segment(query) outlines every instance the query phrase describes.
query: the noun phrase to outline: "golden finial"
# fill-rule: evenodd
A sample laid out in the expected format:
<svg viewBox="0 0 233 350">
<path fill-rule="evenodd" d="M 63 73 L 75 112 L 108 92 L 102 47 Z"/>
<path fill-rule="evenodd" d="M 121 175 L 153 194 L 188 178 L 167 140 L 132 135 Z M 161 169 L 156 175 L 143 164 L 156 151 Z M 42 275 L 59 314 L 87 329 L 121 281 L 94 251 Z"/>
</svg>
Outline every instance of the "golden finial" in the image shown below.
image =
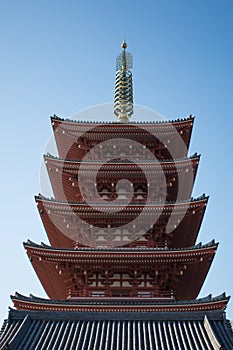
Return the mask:
<svg viewBox="0 0 233 350">
<path fill-rule="evenodd" d="M 125 37 L 124 40 L 122 44 L 122 49 L 126 49 L 127 48 L 127 44 L 125 40 Z"/>
</svg>

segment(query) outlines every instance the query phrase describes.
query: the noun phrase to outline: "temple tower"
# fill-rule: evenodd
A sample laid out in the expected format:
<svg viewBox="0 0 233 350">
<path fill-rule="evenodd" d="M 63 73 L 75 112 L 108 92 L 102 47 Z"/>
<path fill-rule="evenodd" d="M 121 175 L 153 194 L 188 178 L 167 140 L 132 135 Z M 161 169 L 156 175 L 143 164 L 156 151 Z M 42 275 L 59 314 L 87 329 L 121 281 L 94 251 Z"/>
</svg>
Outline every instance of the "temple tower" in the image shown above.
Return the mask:
<svg viewBox="0 0 233 350">
<path fill-rule="evenodd" d="M 116 122 L 110 123 L 72 121 L 53 116 L 51 121 L 59 158 L 47 153 L 44 158 L 55 198 L 46 198 L 40 194 L 35 197 L 37 208 L 51 245 L 39 244 L 29 241 L 23 244 L 31 263 L 49 298 L 45 299 L 33 296 L 27 297 L 17 293 L 12 297 L 14 305 L 0 335 L 0 349 L 51 349 L 229 349 L 233 348 L 232 332 L 224 312 L 229 299 L 225 294 L 215 297 L 197 298 L 215 255 L 218 245 L 214 240 L 204 245 L 196 243 L 199 231 L 209 198 L 204 195 L 192 199 L 192 191 L 200 158 L 197 154 L 189 156 L 188 151 L 194 120 L 193 116 L 171 121 L 134 123 L 131 119 L 133 112 L 132 55 L 127 52 L 127 45 L 124 40 L 121 54 L 117 57 L 114 111 L 117 118 Z"/>
</svg>

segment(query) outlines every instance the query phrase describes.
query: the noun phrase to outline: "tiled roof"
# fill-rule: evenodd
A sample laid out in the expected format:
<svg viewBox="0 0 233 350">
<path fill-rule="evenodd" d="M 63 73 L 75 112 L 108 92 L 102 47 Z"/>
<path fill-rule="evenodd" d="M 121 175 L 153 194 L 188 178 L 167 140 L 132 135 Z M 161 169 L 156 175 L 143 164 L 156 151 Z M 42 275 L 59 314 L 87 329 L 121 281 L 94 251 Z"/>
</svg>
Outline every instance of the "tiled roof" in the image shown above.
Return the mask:
<svg viewBox="0 0 233 350">
<path fill-rule="evenodd" d="M 54 300 L 43 298 L 30 294 L 30 296 L 28 297 L 17 292 L 16 292 L 14 296 L 10 297 L 14 300 L 29 301 L 38 302 L 42 302 L 48 304 L 74 305 L 79 304 L 98 304 L 102 305 L 106 304 L 119 305 L 135 305 L 139 303 L 142 305 L 183 305 L 202 304 L 211 303 L 220 301 L 224 301 L 229 302 L 230 297 L 223 293 L 215 297 L 210 294 L 208 296 L 200 298 L 193 300 L 176 300 L 172 299 L 158 300 L 147 298 L 140 298 L 140 301 L 136 298 L 125 299 L 123 298 L 104 298 L 98 299 L 88 298 L 60 300 Z"/>
<path fill-rule="evenodd" d="M 123 247 L 111 248 L 100 247 L 94 248 L 85 247 L 85 248 L 80 247 L 76 249 L 66 248 L 61 248 L 53 247 L 44 243 L 38 244 L 30 240 L 26 241 L 28 242 L 24 242 L 24 247 L 29 247 L 46 249 L 56 251 L 66 251 L 68 252 L 73 251 L 71 252 L 83 251 L 92 252 L 90 251 L 96 252 L 100 251 L 107 252 L 123 252 L 121 253 L 127 252 L 131 253 L 132 252 L 155 252 L 153 253 L 160 252 L 185 252 L 186 250 L 191 251 L 208 248 L 217 248 L 218 244 L 213 240 L 205 244 L 199 243 L 194 246 L 190 247 L 182 248 L 169 248 L 171 249 L 163 248 L 145 248 L 141 247 L 135 248 L 127 248 Z"/>
<path fill-rule="evenodd" d="M 89 164 L 96 163 L 101 163 L 104 161 L 100 159 L 94 159 L 90 160 L 86 159 L 82 160 L 83 159 L 74 159 L 60 158 L 59 156 L 55 156 L 48 152 L 44 155 L 44 159 L 51 159 L 59 161 L 64 163 L 65 162 L 75 163 L 79 164 L 80 162 Z M 162 163 L 169 163 L 173 164 L 176 163 L 176 165 L 180 162 L 189 161 L 192 159 L 200 159 L 200 154 L 194 153 L 194 154 L 188 157 L 184 157 L 176 159 L 160 159 L 159 162 Z M 133 164 L 133 162 L 126 158 L 120 158 L 116 159 L 110 159 L 112 160 L 107 163 L 108 164 L 114 163 Z M 141 163 L 146 164 L 151 164 L 151 160 L 143 159 L 144 160 L 139 159 L 141 160 L 136 163 L 139 164 Z M 156 161 L 155 165 L 159 164 Z"/>
<path fill-rule="evenodd" d="M 32 311 L 28 312 L 22 311 L 10 310 L 8 319 L 4 324 L 0 336 L 0 349 L 23 350 L 35 349 L 46 350 L 55 349 L 70 350 L 74 349 L 91 350 L 134 350 L 157 349 L 170 350 L 174 349 L 211 350 L 221 349 L 228 350 L 233 349 L 233 335 L 231 330 L 229 321 L 226 320 L 223 312 L 208 312 L 204 315 L 203 313 L 173 313 L 169 314 L 161 313 L 91 313 L 41 312 Z"/>
<path fill-rule="evenodd" d="M 122 124 L 114 121 L 99 121 L 101 122 L 96 121 L 92 121 L 84 120 L 86 121 L 80 120 L 74 120 L 67 118 L 61 118 L 55 115 L 54 115 L 52 116 L 51 117 L 51 121 L 56 120 L 62 122 L 67 122 L 81 124 L 92 124 L 96 125 L 109 124 L 120 126 L 122 126 Z M 147 122 L 141 121 L 140 122 L 134 121 L 130 122 L 130 120 L 127 124 L 123 124 L 127 126 L 127 125 L 142 124 L 158 124 L 177 123 L 189 121 L 193 121 L 195 117 L 192 115 L 187 116 L 189 117 L 183 118 L 178 118 L 174 120 L 167 120 L 149 121 L 145 121 Z"/>
<path fill-rule="evenodd" d="M 44 311 L 80 312 L 125 312 L 123 313 L 132 312 L 160 312 L 166 313 L 175 312 L 173 313 L 182 312 L 202 312 L 215 311 L 220 310 L 222 311 L 226 309 L 229 297 L 226 297 L 225 293 L 214 298 L 210 295 L 204 298 L 192 300 L 176 300 L 173 298 L 146 298 L 138 297 L 130 298 L 122 297 L 118 298 L 100 297 L 81 297 L 69 298 L 65 300 L 54 300 L 41 298 L 30 295 L 29 297 L 16 293 L 15 296 L 11 296 L 14 306 L 17 310 Z"/>
<path fill-rule="evenodd" d="M 81 204 L 83 205 L 87 205 L 87 202 L 83 201 L 79 201 L 71 202 L 57 200 L 56 198 L 50 197 L 50 198 L 45 196 L 40 193 L 39 194 L 35 196 L 35 200 L 40 200 L 44 202 L 54 203 L 72 205 L 77 205 Z M 195 198 L 193 197 L 190 199 L 179 201 L 169 201 L 164 205 L 170 204 L 177 205 L 185 205 L 200 201 L 204 201 L 209 199 L 209 196 L 206 196 L 204 192 L 203 194 Z M 161 203 L 155 202 L 153 203 L 152 201 L 151 206 L 156 205 L 161 206 Z M 138 205 L 139 207 L 143 204 L 133 203 L 134 207 Z M 148 208 L 150 205 L 151 204 L 147 204 Z M 98 202 L 94 203 L 97 204 L 98 204 Z"/>
</svg>

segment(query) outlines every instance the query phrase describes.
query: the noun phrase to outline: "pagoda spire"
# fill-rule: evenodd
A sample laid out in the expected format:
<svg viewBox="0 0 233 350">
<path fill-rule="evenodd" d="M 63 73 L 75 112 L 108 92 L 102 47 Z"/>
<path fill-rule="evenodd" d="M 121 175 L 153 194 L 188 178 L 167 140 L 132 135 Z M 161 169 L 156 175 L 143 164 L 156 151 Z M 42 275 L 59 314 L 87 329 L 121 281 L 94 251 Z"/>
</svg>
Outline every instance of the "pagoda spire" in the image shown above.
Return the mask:
<svg viewBox="0 0 233 350">
<path fill-rule="evenodd" d="M 132 55 L 126 51 L 127 45 L 125 38 L 122 44 L 122 53 L 117 57 L 116 62 L 116 78 L 115 85 L 114 108 L 114 112 L 118 119 L 118 122 L 123 123 L 128 123 L 130 118 L 133 113 L 133 89 L 131 67 L 132 69 Z"/>
</svg>

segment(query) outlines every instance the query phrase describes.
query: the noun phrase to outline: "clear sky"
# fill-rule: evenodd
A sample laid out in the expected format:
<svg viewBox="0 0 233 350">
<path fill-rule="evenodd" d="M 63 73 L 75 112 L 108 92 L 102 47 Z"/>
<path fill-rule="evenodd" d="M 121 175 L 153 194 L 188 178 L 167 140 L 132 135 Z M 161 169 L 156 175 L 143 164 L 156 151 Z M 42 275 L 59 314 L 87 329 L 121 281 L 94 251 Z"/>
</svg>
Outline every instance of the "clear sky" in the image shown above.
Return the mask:
<svg viewBox="0 0 233 350">
<path fill-rule="evenodd" d="M 214 238 L 220 243 L 216 257 L 201 292 L 200 297 L 211 293 L 215 296 L 223 292 L 233 296 L 232 258 L 233 252 L 232 211 L 233 186 L 232 141 L 233 120 L 232 116 L 233 84 L 233 1 L 181 1 L 147 1 L 113 1 L 109 0 L 89 1 L 53 1 L 13 1 L 0 1 L 0 42 L 1 48 L 0 63 L 1 169 L 0 175 L 1 197 L 1 254 L 0 321 L 7 316 L 8 306 L 12 305 L 9 296 L 17 291 L 23 294 L 46 296 L 23 249 L 22 242 L 29 238 L 38 243 L 47 239 L 34 202 L 34 195 L 40 191 L 39 179 L 40 165 L 44 148 L 51 134 L 50 115 L 55 114 L 61 117 L 69 117 L 84 108 L 113 100 L 115 72 L 115 58 L 121 51 L 120 45 L 125 35 L 129 51 L 134 55 L 134 97 L 135 103 L 152 108 L 171 120 L 192 114 L 196 116 L 189 155 L 198 152 L 202 155 L 193 195 L 198 196 L 205 192 L 210 199 L 198 240 L 206 243 Z M 233 319 L 233 303 L 230 302 L 227 312 L 228 318 Z"/>
</svg>

